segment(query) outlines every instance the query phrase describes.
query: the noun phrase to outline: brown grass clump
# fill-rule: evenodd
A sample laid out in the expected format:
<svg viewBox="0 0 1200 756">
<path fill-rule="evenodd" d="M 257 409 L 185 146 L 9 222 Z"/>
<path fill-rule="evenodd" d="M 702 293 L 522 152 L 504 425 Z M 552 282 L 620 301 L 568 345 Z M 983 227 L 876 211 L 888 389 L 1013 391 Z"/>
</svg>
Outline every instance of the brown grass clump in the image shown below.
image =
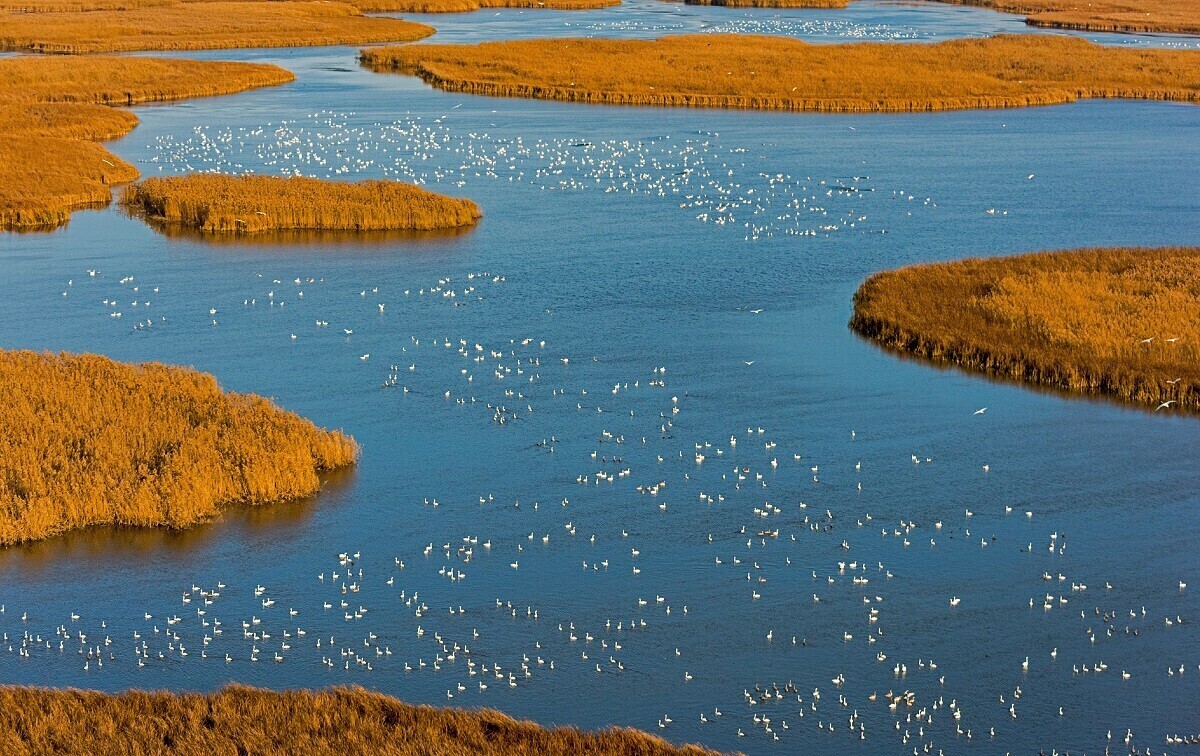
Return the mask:
<svg viewBox="0 0 1200 756">
<path fill-rule="evenodd" d="M 360 231 L 448 229 L 472 225 L 482 216 L 478 208 L 471 200 L 448 197 L 397 181 L 373 180 L 350 183 L 299 177 L 287 178 L 251 175 L 234 176 L 209 173 L 196 173 L 188 175 L 148 179 L 123 190 L 121 202 L 152 219 L 209 233 L 255 233 L 273 230 L 341 230 Z"/>
<path fill-rule="evenodd" d="M 1026 15 L 1026 23 L 1033 26 L 1108 32 L 1136 32 L 1200 34 L 1200 6 L 1193 0 L 935 0 L 939 2 L 984 7 L 1003 12 Z"/>
<path fill-rule="evenodd" d="M 358 450 L 352 438 L 326 431 L 258 396 L 223 393 L 213 377 L 193 370 L 156 364 L 128 365 L 93 355 L 54 355 L 20 351 L 0 351 L 0 463 L 0 546 L 40 539 L 68 530 L 95 525 L 115 525 L 184 527 L 216 517 L 221 506 L 236 503 L 261 504 L 310 495 L 319 489 L 318 473 L 353 464 Z"/>
<path fill-rule="evenodd" d="M 13 756 L 46 753 L 139 754 L 162 753 L 203 756 L 220 753 L 278 754 L 301 752 L 314 755 L 377 754 L 386 756 L 702 756 L 715 753 L 695 746 L 677 746 L 638 730 L 615 728 L 591 734 L 572 728 L 548 729 L 489 710 L 470 711 L 408 705 L 394 698 L 357 687 L 338 687 L 320 691 L 272 691 L 233 684 L 211 694 L 130 691 L 116 695 L 89 691 L 19 687 L 0 687 L 0 750 Z"/>
<path fill-rule="evenodd" d="M 177 3 L 118 10 L 99 10 L 75 13 L 0 13 L 0 50 L 48 53 L 86 53 L 161 50 L 219 49 L 251 47 L 308 46 L 386 42 L 410 42 L 433 34 L 431 27 L 395 19 L 366 17 L 356 8 L 346 3 L 309 0 L 280 0 L 268 2 L 254 1 Z"/>
<path fill-rule="evenodd" d="M 110 202 L 112 185 L 135 180 L 139 174 L 135 167 L 122 160 L 94 142 L 54 137 L 14 136 L 0 140 L 0 228 L 16 229 L 52 227 L 66 222 L 72 209 L 103 206 Z"/>
<path fill-rule="evenodd" d="M 546 39 L 481 43 L 474 45 L 424 45 L 363 49 L 361 63 L 374 70 L 410 73 L 446 91 L 607 104 L 740 108 L 827 112 L 886 112 L 1011 107 L 1069 102 L 1082 98 L 1127 98 L 1200 101 L 1200 52 L 1101 47 L 1081 39 L 1043 35 L 1009 35 L 924 45 L 877 43 L 815 45 L 785 38 L 733 34 L 673 36 L 651 41 L 625 40 Z"/>
<path fill-rule="evenodd" d="M 244 63 L 106 57 L 72 58 L 19 58 L 0 59 L 0 131 L 6 138 L 0 141 L 0 230 L 51 227 L 66 222 L 72 209 L 109 203 L 112 185 L 137 179 L 138 170 L 93 142 L 121 137 L 137 125 L 137 118 L 130 112 L 109 106 L 229 93 L 292 81 L 292 73 L 276 66 Z"/>
<path fill-rule="evenodd" d="M 852 328 L 886 346 L 969 369 L 1081 393 L 1103 395 L 1153 407 L 1172 399 L 1171 409 L 1200 410 L 1200 248 L 1116 249 L 1047 252 L 1010 257 L 913 266 L 871 275 L 855 294 Z"/>
</svg>

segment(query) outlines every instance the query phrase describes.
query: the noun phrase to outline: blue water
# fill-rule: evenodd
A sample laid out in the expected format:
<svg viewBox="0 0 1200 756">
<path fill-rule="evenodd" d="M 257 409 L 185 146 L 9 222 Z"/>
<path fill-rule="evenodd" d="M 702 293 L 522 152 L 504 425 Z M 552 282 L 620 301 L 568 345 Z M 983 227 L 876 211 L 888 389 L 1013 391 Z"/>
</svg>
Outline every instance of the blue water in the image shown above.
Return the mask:
<svg viewBox="0 0 1200 756">
<path fill-rule="evenodd" d="M 274 687 L 359 684 L 417 702 L 497 709 L 548 724 L 639 726 L 669 739 L 752 753 L 948 751 L 1125 751 L 1125 744 L 1174 751 L 1164 737 L 1197 731 L 1200 671 L 1195 538 L 1200 430 L 1192 419 L 1032 390 L 893 356 L 847 330 L 852 292 L 871 271 L 915 262 L 1089 245 L 1200 244 L 1200 112 L 1192 105 L 1100 101 L 1033 109 L 917 115 L 840 116 L 601 107 L 446 95 L 409 78 L 358 70 L 353 48 L 223 52 L 204 56 L 276 62 L 296 72 L 296 83 L 240 95 L 136 110 L 143 124 L 112 149 L 150 175 L 218 166 L 349 178 L 397 176 L 478 201 L 486 216 L 474 231 L 426 238 L 207 240 L 162 234 L 114 208 L 80 213 L 55 233 L 0 236 L 7 292 L 0 300 L 0 347 L 99 352 L 120 360 L 183 363 L 215 374 L 226 389 L 261 393 L 325 426 L 349 431 L 363 447 L 361 463 L 311 500 L 262 509 L 233 508 L 222 520 L 181 534 L 99 529 L 0 553 L 4 682 L 101 688 L 213 689 L 231 680 Z M 632 22 L 595 33 L 662 33 L 630 28 L 660 16 L 689 30 L 754 14 L 636 2 L 589 14 L 501 12 L 501 37 L 558 32 L 550 25 Z M 1010 18 L 973 9 L 859 4 L 828 19 L 917 29 L 925 39 L 1007 30 Z M 436 19 L 446 40 L 468 38 L 487 12 Z M 886 692 L 914 694 L 889 711 Z"/>
</svg>

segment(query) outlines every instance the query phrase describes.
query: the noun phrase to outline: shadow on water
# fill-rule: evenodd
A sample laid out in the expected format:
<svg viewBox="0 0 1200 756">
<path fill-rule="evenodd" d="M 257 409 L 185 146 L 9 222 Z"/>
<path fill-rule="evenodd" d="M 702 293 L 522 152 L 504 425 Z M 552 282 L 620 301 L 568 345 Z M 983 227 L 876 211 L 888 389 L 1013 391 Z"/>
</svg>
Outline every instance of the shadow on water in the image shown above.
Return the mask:
<svg viewBox="0 0 1200 756">
<path fill-rule="evenodd" d="M 122 208 L 122 213 L 131 218 L 144 220 L 152 229 L 170 239 L 195 241 L 214 246 L 261 247 L 284 246 L 351 246 L 380 249 L 399 243 L 437 244 L 454 240 L 472 233 L 479 225 L 435 230 L 370 230 L 366 231 L 321 229 L 295 229 L 264 231 L 251 234 L 231 233 L 206 233 L 174 223 L 162 222 Z"/>
<path fill-rule="evenodd" d="M 993 384 L 1013 386 L 1035 393 L 1064 399 L 1117 408 L 1142 414 L 1155 414 L 1155 407 L 1125 400 L 1118 396 L 1098 392 L 1086 393 L 1047 384 L 1031 382 L 1001 374 L 971 368 L 949 360 L 921 356 L 897 347 L 888 346 L 858 332 L 852 326 L 847 326 L 856 339 L 906 362 L 917 363 L 943 371 L 956 373 L 982 379 Z M 1172 414 L 1197 415 L 1184 409 L 1173 410 Z"/>
<path fill-rule="evenodd" d="M 300 530 L 310 521 L 318 506 L 335 507 L 345 500 L 357 477 L 356 467 L 321 474 L 321 489 L 317 494 L 293 500 L 266 505 L 235 504 L 224 507 L 219 518 L 184 529 L 124 526 L 97 526 L 71 531 L 48 539 L 17 545 L 0 550 L 0 570 L 19 570 L 36 573 L 55 566 L 65 558 L 85 562 L 108 562 L 133 556 L 149 556 L 163 552 L 185 553 L 223 539 L 243 540 L 267 532 L 274 538 L 287 539 L 291 532 Z"/>
</svg>

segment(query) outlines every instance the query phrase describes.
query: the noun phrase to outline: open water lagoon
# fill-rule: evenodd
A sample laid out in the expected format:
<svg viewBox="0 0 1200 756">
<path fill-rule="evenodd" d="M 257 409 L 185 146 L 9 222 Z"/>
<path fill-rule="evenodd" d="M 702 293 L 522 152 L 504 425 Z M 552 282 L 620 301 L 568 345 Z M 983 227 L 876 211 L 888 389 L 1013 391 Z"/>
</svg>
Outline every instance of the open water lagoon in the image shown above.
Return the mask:
<svg viewBox="0 0 1200 756">
<path fill-rule="evenodd" d="M 596 107 L 443 94 L 407 77 L 360 71 L 349 47 L 290 51 L 221 51 L 204 57 L 276 62 L 298 74 L 294 85 L 137 111 L 143 124 L 113 149 L 148 175 L 212 168 L 353 178 L 398 177 L 478 201 L 486 216 L 473 232 L 422 238 L 207 240 L 163 233 L 112 209 L 80 213 L 56 233 L 2 236 L 4 348 L 101 352 L 116 359 L 186 364 L 215 374 L 225 388 L 261 393 L 327 427 L 344 428 L 362 444 L 361 463 L 308 502 L 231 511 L 221 521 L 182 534 L 98 529 L 0 554 L 4 682 L 97 688 L 213 689 L 231 680 L 272 687 L 360 684 L 416 703 L 492 708 L 547 724 L 634 725 L 671 739 L 749 753 L 1122 751 L 1164 747 L 1165 736 L 1200 732 L 1200 571 L 1196 421 L 1019 387 L 896 357 L 859 339 L 847 329 L 852 292 L 871 271 L 919 262 L 1077 246 L 1200 244 L 1200 110 L 1188 105 L 1116 101 L 1017 110 L 854 116 Z M 647 2 L 592 13 L 500 12 L 498 38 L 582 31 L 646 35 L 693 30 L 753 15 Z M 1007 30 L 1011 18 L 978 10 L 862 4 L 852 11 L 795 15 L 916 30 L 921 39 Z M 490 36 L 492 12 L 435 18 L 439 42 Z"/>
</svg>

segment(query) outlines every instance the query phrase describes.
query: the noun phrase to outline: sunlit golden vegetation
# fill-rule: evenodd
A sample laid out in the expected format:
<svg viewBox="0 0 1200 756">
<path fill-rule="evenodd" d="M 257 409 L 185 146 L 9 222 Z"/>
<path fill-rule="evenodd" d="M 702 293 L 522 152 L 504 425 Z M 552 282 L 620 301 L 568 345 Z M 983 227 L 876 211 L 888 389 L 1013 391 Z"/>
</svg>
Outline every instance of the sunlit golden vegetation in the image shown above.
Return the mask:
<svg viewBox="0 0 1200 756">
<path fill-rule="evenodd" d="M 553 9 L 558 10 L 587 10 L 619 5 L 621 0 L 346 0 L 365 12 L 445 13 L 467 12 L 490 8 Z"/>
<path fill-rule="evenodd" d="M 175 50 L 352 44 L 413 41 L 432 34 L 433 28 L 397 19 L 364 16 L 359 9 L 347 3 L 310 0 L 279 0 L 268 2 L 251 0 L 236 2 L 177 2 L 115 10 L 98 10 L 75 13 L 0 13 L 0 49 L 46 53 L 88 53 L 145 50 Z"/>
<path fill-rule="evenodd" d="M 1200 34 L 1200 5 L 1194 0 L 935 0 L 941 2 L 984 7 L 1003 12 L 1025 15 L 1027 24 L 1041 27 L 1064 28 L 1096 31 Z"/>
<path fill-rule="evenodd" d="M 106 205 L 111 199 L 112 185 L 135 180 L 139 174 L 133 166 L 117 157 L 95 142 L 54 137 L 13 136 L 0 139 L 0 228 L 12 229 L 52 227 L 67 222 L 71 210 Z"/>
<path fill-rule="evenodd" d="M 266 755 L 300 752 L 313 755 L 376 754 L 383 756 L 700 756 L 714 753 L 694 746 L 677 746 L 636 729 L 614 728 L 590 734 L 573 728 L 547 729 L 488 709 L 473 711 L 408 705 L 394 698 L 355 687 L 341 687 L 318 691 L 274 691 L 234 685 L 210 694 L 129 691 L 118 695 L 81 690 L 0 687 L 0 750 L 13 756 L 49 753 L 130 754 L 172 753 L 187 756 L 233 753 Z"/>
<path fill-rule="evenodd" d="M 122 203 L 156 221 L 175 224 L 208 233 L 254 233 L 277 230 L 420 231 L 463 227 L 474 224 L 481 216 L 478 206 L 470 200 L 443 196 L 410 184 L 388 180 L 369 180 L 352 183 L 309 178 L 195 173 L 183 176 L 155 177 L 123 189 Z"/>
<path fill-rule="evenodd" d="M 138 170 L 94 142 L 123 136 L 138 123 L 133 113 L 111 106 L 137 103 L 230 93 L 292 81 L 293 74 L 277 66 L 227 62 L 108 57 L 54 57 L 0 58 L 0 131 L 6 138 L 0 141 L 0 229 L 51 227 L 66 222 L 72 209 L 109 203 L 112 185 L 137 179 Z"/>
<path fill-rule="evenodd" d="M 212 376 L 185 368 L 156 364 L 130 365 L 93 355 L 41 354 L 25 351 L 0 351 L 0 470 L 0 546 L 45 538 L 71 529 L 101 525 L 186 527 L 215 517 L 222 506 L 236 503 L 263 504 L 310 495 L 320 488 L 318 473 L 353 464 L 358 450 L 353 440 L 341 433 L 326 431 L 260 397 L 223 392 Z"/>
<path fill-rule="evenodd" d="M 365 13 L 404 12 L 409 13 L 446 13 L 475 11 L 485 8 L 514 8 L 572 10 L 582 10 L 614 6 L 620 4 L 620 0 L 339 0 Z M 0 10 L 34 13 L 81 12 L 104 10 L 131 10 L 145 8 L 207 3 L 215 0 L 0 0 Z M 260 2 L 278 2 L 281 0 L 256 0 Z"/>
<path fill-rule="evenodd" d="M 1105 395 L 1153 407 L 1171 400 L 1170 409 L 1200 410 L 1200 248 L 1116 249 L 1075 250 L 912 266 L 871 276 L 855 294 L 852 328 L 884 345 L 923 357 L 1009 378 L 1083 393 Z"/>
<path fill-rule="evenodd" d="M 375 70 L 413 74 L 437 87 L 454 92 L 612 104 L 857 112 L 915 111 L 1026 106 L 1068 102 L 1083 98 L 1132 98 L 1193 101 L 1200 99 L 1200 52 L 1102 47 L 1081 39 L 1044 35 L 1011 35 L 928 44 L 868 43 L 814 45 L 787 38 L 744 35 L 684 35 L 651 40 L 540 39 L 461 45 L 421 45 L 365 49 L 361 54 L 362 64 Z"/>
<path fill-rule="evenodd" d="M 1200 5 L 1194 0 L 925 0 L 932 2 L 983 7 L 1001 12 L 1024 15 L 1027 24 L 1034 26 L 1098 31 L 1200 34 Z M 777 8 L 846 8 L 850 0 L 669 0 L 688 4 L 739 7 Z"/>
<path fill-rule="evenodd" d="M 839 9 L 847 7 L 850 0 L 666 0 L 670 2 L 682 2 L 689 5 L 760 8 L 804 8 L 827 9 Z"/>
</svg>

